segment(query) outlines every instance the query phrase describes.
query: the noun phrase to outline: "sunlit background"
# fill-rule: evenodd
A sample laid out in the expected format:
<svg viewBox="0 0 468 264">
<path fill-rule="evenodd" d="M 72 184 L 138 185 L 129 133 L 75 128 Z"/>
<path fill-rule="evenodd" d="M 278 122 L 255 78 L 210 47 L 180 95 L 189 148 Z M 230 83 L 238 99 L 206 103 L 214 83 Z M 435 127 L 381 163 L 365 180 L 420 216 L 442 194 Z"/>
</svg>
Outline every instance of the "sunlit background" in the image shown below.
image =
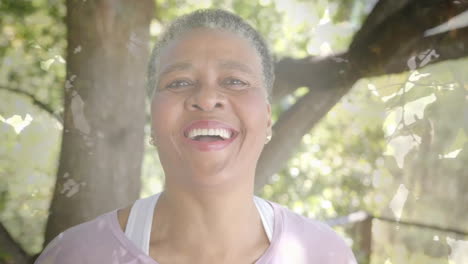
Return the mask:
<svg viewBox="0 0 468 264">
<path fill-rule="evenodd" d="M 371 263 L 399 264 L 404 263 L 437 263 L 468 264 L 468 236 L 461 234 L 468 231 L 468 156 L 466 152 L 468 121 L 467 93 L 468 89 L 468 59 L 460 59 L 431 65 L 422 69 L 412 67 L 414 58 L 408 58 L 408 72 L 359 80 L 352 89 L 302 140 L 301 146 L 283 169 L 274 175 L 258 195 L 284 205 L 305 216 L 330 222 L 360 211 L 376 217 L 369 221 L 359 221 L 333 227 L 346 238 L 364 264 L 367 258 L 366 251 L 370 250 Z M 54 184 L 61 139 L 62 126 L 59 114 L 63 110 L 62 92 L 65 81 L 65 7 L 62 1 L 35 0 L 12 6 L 0 4 L 0 221 L 29 254 L 35 254 L 42 249 L 43 234 Z M 327 56 L 345 51 L 376 1 L 319 0 L 315 1 L 270 0 L 252 1 L 198 1 L 167 0 L 158 2 L 158 13 L 150 28 L 152 41 L 156 40 L 166 24 L 175 17 L 201 7 L 222 7 L 235 12 L 246 19 L 265 36 L 277 59 L 284 57 Z M 141 198 L 162 191 L 163 177 L 155 149 L 147 143 L 143 165 Z M 287 96 L 274 106 L 274 120 L 307 92 L 307 88 L 298 88 L 295 93 Z M 78 184 L 72 182 L 66 191 L 69 196 L 80 190 Z M 448 26 L 468 24 L 467 15 Z M 447 29 L 440 26 L 427 34 Z M 148 124 L 145 130 L 148 138 L 150 128 Z M 39 101 L 47 102 L 47 106 L 40 105 Z"/>
</svg>

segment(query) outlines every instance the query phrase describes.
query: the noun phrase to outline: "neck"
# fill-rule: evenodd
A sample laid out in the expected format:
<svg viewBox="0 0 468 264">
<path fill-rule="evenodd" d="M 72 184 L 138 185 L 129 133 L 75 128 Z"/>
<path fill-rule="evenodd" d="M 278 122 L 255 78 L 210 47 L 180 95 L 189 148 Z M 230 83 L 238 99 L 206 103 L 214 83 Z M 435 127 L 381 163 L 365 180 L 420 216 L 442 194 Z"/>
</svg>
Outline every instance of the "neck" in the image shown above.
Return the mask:
<svg viewBox="0 0 468 264">
<path fill-rule="evenodd" d="M 234 190 L 221 192 L 217 191 L 179 189 L 167 184 L 165 190 L 159 198 L 156 208 L 153 226 L 152 242 L 162 242 L 172 245 L 174 249 L 184 249 L 191 248 L 195 250 L 202 250 L 208 254 L 228 254 L 247 247 L 255 246 L 260 241 L 268 243 L 258 211 L 253 200 L 253 185 L 249 188 L 238 188 Z"/>
</svg>

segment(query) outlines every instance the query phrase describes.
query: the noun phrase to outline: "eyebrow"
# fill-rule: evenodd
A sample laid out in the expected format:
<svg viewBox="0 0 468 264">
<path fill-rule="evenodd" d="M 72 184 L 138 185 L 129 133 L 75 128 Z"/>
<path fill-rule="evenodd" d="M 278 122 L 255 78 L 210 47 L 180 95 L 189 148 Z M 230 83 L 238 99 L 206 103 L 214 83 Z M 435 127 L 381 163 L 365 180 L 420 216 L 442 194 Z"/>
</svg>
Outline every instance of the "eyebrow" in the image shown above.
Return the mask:
<svg viewBox="0 0 468 264">
<path fill-rule="evenodd" d="M 238 70 L 251 75 L 254 75 L 254 73 L 252 69 L 247 65 L 236 61 L 230 60 L 220 60 L 220 62 L 218 64 L 221 68 L 233 70 Z"/>
<path fill-rule="evenodd" d="M 178 62 L 173 64 L 172 64 L 164 68 L 160 75 L 161 76 L 162 76 L 175 71 L 180 71 L 187 70 L 193 68 L 193 66 L 191 63 L 187 62 Z"/>
<path fill-rule="evenodd" d="M 254 75 L 254 73 L 252 69 L 248 66 L 247 65 L 237 61 L 231 60 L 219 60 L 218 65 L 220 68 L 232 70 L 238 70 L 245 73 L 252 75 Z M 172 72 L 178 71 L 182 71 L 192 69 L 193 67 L 192 63 L 188 62 L 177 62 L 175 63 L 170 65 L 164 68 L 160 75 L 161 76 L 163 76 Z"/>
</svg>

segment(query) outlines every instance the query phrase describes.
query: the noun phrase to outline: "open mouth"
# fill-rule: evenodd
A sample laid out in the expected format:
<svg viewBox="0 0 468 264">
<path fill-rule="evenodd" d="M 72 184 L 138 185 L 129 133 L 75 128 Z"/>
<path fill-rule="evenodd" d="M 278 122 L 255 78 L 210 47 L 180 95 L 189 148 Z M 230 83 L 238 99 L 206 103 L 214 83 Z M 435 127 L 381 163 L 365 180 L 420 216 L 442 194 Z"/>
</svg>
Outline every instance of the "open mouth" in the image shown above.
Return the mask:
<svg viewBox="0 0 468 264">
<path fill-rule="evenodd" d="M 225 139 L 220 136 L 198 136 L 191 138 L 192 140 L 206 142 L 220 141 L 224 141 Z"/>
<path fill-rule="evenodd" d="M 234 137 L 235 137 L 236 132 L 233 131 L 229 129 L 222 128 L 208 129 L 197 128 L 186 132 L 185 135 L 188 138 L 195 141 L 207 142 L 222 141 L 228 140 Z"/>
</svg>

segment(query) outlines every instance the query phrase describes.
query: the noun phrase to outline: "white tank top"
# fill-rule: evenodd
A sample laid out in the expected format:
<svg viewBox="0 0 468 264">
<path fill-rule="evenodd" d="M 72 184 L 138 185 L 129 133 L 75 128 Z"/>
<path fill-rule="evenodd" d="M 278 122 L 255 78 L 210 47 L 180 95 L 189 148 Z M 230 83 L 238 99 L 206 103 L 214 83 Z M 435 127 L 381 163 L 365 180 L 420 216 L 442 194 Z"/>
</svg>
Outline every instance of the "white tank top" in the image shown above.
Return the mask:
<svg viewBox="0 0 468 264">
<path fill-rule="evenodd" d="M 159 193 L 149 197 L 137 200 L 132 207 L 130 212 L 125 231 L 125 235 L 139 248 L 144 252 L 149 255 L 149 245 L 154 209 L 158 199 L 161 193 Z M 265 232 L 270 242 L 273 234 L 274 218 L 274 214 L 272 206 L 265 200 L 254 195 L 254 202 L 259 212 Z"/>
</svg>

